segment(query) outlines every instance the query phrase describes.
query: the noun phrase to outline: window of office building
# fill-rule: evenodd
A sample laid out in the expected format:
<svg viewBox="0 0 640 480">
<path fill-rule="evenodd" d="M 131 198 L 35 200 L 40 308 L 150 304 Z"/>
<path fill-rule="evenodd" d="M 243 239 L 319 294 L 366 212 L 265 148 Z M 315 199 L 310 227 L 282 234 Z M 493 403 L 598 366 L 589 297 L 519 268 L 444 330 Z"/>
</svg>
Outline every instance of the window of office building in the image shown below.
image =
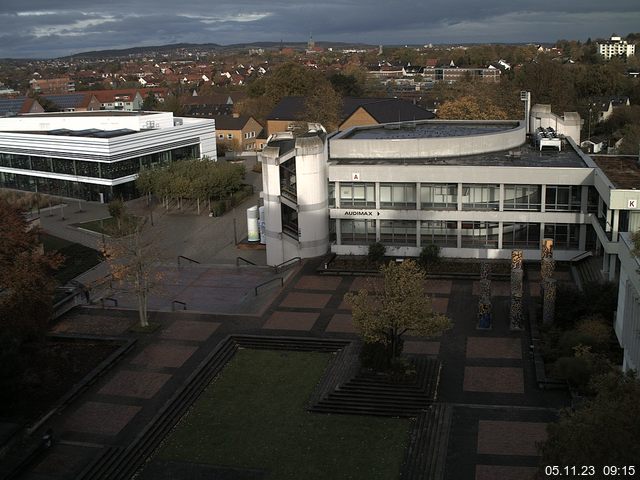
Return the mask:
<svg viewBox="0 0 640 480">
<path fill-rule="evenodd" d="M 464 184 L 462 191 L 462 206 L 463 210 L 499 210 L 499 198 L 500 190 L 499 185 L 487 184 Z"/>
<path fill-rule="evenodd" d="M 12 154 L 6 153 L 2 153 L 0 156 L 0 166 L 2 166 L 19 169 L 29 169 L 31 168 L 28 156 L 24 155 Z"/>
<path fill-rule="evenodd" d="M 65 159 L 53 158 L 52 160 L 53 172 L 62 174 L 71 175 L 75 175 L 75 169 L 73 160 Z"/>
<path fill-rule="evenodd" d="M 421 221 L 421 245 L 424 246 L 432 244 L 438 245 L 444 247 L 457 247 L 457 221 Z"/>
<path fill-rule="evenodd" d="M 280 187 L 282 195 L 294 201 L 297 201 L 297 188 L 296 184 L 297 180 L 296 173 L 296 166 L 295 157 L 279 165 L 280 181 Z"/>
<path fill-rule="evenodd" d="M 496 222 L 462 222 L 461 228 L 462 240 L 462 247 L 471 248 L 498 248 L 499 224 Z"/>
<path fill-rule="evenodd" d="M 554 248 L 563 249 L 577 249 L 579 244 L 579 224 L 545 224 L 544 231 L 544 238 L 551 238 L 554 242 Z"/>
<path fill-rule="evenodd" d="M 374 183 L 340 183 L 340 204 L 341 208 L 357 207 L 364 208 L 375 208 L 376 204 L 375 199 L 375 187 Z"/>
<path fill-rule="evenodd" d="M 347 245 L 351 244 L 354 245 L 370 244 L 376 242 L 376 235 L 375 220 L 364 220 L 340 219 L 341 237 L 341 243 Z"/>
<path fill-rule="evenodd" d="M 35 156 L 31 156 L 31 166 L 32 170 L 48 172 L 52 172 L 51 158 L 45 157 Z"/>
<path fill-rule="evenodd" d="M 588 186 L 587 213 L 597 213 L 598 210 L 599 194 L 597 190 L 594 186 Z"/>
<path fill-rule="evenodd" d="M 581 198 L 581 186 L 575 185 L 571 186 L 546 186 L 546 200 L 545 209 L 548 211 L 580 211 Z"/>
<path fill-rule="evenodd" d="M 536 249 L 540 247 L 540 224 L 536 223 L 503 223 L 503 248 L 519 248 Z"/>
<path fill-rule="evenodd" d="M 426 184 L 422 183 L 420 189 L 420 194 L 421 208 L 424 209 L 451 210 L 457 209 L 457 184 Z"/>
<path fill-rule="evenodd" d="M 335 182 L 328 182 L 328 205 L 330 208 L 335 207 Z"/>
<path fill-rule="evenodd" d="M 76 170 L 76 175 L 85 177 L 89 177 L 100 178 L 100 162 L 92 162 L 76 160 L 75 162 Z"/>
<path fill-rule="evenodd" d="M 504 185 L 504 210 L 515 210 L 536 211 L 540 211 L 541 207 L 541 187 L 537 185 Z"/>
<path fill-rule="evenodd" d="M 380 204 L 381 208 L 410 209 L 416 209 L 416 185 L 413 183 L 395 183 L 389 184 L 382 183 L 380 186 Z"/>
<path fill-rule="evenodd" d="M 102 173 L 102 178 L 111 179 L 115 179 L 135 174 L 139 172 L 140 166 L 138 157 L 116 162 L 102 163 L 101 167 Z"/>
<path fill-rule="evenodd" d="M 282 224 L 282 229 L 284 233 L 298 240 L 299 233 L 298 226 L 298 212 L 294 209 L 285 204 L 281 204 Z"/>
<path fill-rule="evenodd" d="M 411 220 L 382 220 L 380 226 L 380 240 L 382 244 L 389 245 L 416 246 L 416 222 Z"/>
</svg>

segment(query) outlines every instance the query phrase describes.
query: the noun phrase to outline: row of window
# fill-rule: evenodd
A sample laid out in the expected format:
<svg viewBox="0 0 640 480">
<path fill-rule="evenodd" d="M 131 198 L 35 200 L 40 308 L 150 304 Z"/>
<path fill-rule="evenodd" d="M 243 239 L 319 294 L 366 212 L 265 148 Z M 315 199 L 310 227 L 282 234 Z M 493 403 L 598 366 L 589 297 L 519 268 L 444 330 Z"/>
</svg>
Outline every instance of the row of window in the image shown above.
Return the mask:
<svg viewBox="0 0 640 480">
<path fill-rule="evenodd" d="M 500 200 L 500 184 L 463 184 L 460 193 L 458 184 L 450 183 L 446 184 L 421 184 L 419 194 L 420 209 L 457 210 L 459 194 L 463 210 L 499 210 Z M 538 185 L 504 185 L 503 210 L 534 211 L 541 211 L 541 195 L 542 187 Z M 379 183 L 380 208 L 393 209 L 417 209 L 416 183 Z M 341 182 L 338 193 L 341 208 L 376 208 L 375 183 L 353 183 Z M 581 186 L 552 186 L 546 186 L 545 211 L 581 211 Z M 588 212 L 597 211 L 598 194 L 593 187 L 589 187 L 588 204 Z M 336 207 L 335 182 L 329 182 L 329 207 Z"/>
<path fill-rule="evenodd" d="M 422 245 L 433 244 L 443 247 L 457 247 L 459 232 L 461 237 L 461 247 L 466 248 L 499 248 L 500 223 L 496 222 L 460 222 L 460 228 L 457 221 L 424 221 L 418 222 L 407 220 L 362 220 L 340 219 L 341 243 L 347 245 L 367 245 L 376 241 L 376 221 L 380 221 L 380 242 L 386 245 L 407 246 L 416 246 L 419 233 Z M 537 249 L 540 245 L 541 232 L 539 223 L 511 223 L 503 222 L 502 227 L 502 248 L 514 248 Z M 544 224 L 544 238 L 552 238 L 557 248 L 578 249 L 579 224 Z M 331 231 L 335 231 L 334 225 Z"/>
<path fill-rule="evenodd" d="M 149 168 L 189 158 L 199 158 L 199 145 L 194 145 L 175 149 L 150 155 L 142 156 L 115 162 L 97 162 L 37 156 L 32 156 L 0 153 L 0 166 L 26 170 L 57 173 L 61 174 L 106 179 L 115 179 L 138 173 L 142 167 Z"/>
</svg>

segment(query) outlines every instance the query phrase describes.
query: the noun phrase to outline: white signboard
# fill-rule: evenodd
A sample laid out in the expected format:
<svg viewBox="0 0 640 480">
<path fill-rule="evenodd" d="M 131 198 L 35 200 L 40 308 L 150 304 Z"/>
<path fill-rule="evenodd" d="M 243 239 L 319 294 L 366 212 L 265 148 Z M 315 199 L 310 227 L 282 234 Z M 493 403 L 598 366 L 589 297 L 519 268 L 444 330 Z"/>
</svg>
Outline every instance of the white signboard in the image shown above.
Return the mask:
<svg viewBox="0 0 640 480">
<path fill-rule="evenodd" d="M 634 209 L 638 208 L 638 200 L 633 199 L 629 199 L 627 202 L 627 208 L 630 209 Z"/>
</svg>

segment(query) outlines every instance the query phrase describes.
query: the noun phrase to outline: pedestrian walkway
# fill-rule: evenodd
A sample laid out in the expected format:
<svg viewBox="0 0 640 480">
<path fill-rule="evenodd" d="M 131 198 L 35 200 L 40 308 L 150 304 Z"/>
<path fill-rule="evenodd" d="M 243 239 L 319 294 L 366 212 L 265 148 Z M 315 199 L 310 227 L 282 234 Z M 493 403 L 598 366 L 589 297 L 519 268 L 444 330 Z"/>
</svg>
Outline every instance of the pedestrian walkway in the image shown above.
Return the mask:
<svg viewBox="0 0 640 480">
<path fill-rule="evenodd" d="M 282 289 L 276 290 L 269 305 L 258 315 L 226 315 L 185 312 L 159 312 L 152 315 L 161 328 L 153 334 L 137 335 L 138 344 L 117 367 L 95 383 L 86 393 L 51 422 L 58 443 L 33 468 L 27 478 L 39 479 L 72 478 L 111 448 L 124 448 L 152 421 L 160 409 L 189 378 L 193 371 L 222 340 L 232 333 L 346 339 L 357 339 L 350 308 L 343 300 L 345 293 L 367 286 L 368 280 L 358 277 L 319 276 L 315 274 L 318 261 L 309 261 L 294 270 Z M 450 429 L 444 478 L 454 480 L 531 479 L 538 461 L 536 444 L 545 438 L 547 424 L 555 419 L 557 409 L 568 402 L 563 393 L 538 390 L 535 382 L 526 333 L 508 331 L 508 289 L 498 281 L 493 284 L 494 323 L 491 331 L 476 330 L 476 307 L 479 293 L 475 282 L 468 280 L 427 280 L 424 287 L 432 297 L 434 308 L 450 317 L 455 326 L 440 338 L 406 337 L 405 353 L 437 359 L 442 363 L 438 401 L 454 412 L 447 417 Z M 55 327 L 58 332 L 132 336 L 127 330 L 135 321 L 135 311 L 121 312 L 85 308 L 66 317 Z M 217 280 L 225 282 L 222 273 Z"/>
</svg>

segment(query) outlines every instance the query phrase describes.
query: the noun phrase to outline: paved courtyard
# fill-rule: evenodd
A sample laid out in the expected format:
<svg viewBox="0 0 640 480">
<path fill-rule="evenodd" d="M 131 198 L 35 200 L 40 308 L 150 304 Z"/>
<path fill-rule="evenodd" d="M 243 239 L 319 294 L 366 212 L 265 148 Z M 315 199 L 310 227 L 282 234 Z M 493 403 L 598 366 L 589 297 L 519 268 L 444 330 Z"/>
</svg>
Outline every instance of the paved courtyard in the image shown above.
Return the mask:
<svg viewBox="0 0 640 480">
<path fill-rule="evenodd" d="M 116 367 L 94 383 L 81 397 L 48 423 L 54 430 L 57 442 L 32 468 L 26 478 L 45 479 L 72 478 L 109 447 L 125 447 L 149 424 L 160 408 L 187 379 L 213 348 L 231 333 L 322 337 L 357 339 L 350 308 L 343 300 L 345 293 L 366 287 L 368 280 L 360 277 L 319 276 L 315 274 L 316 262 L 310 261 L 291 271 L 283 288 L 278 287 L 260 299 L 240 293 L 253 288 L 253 282 L 259 281 L 258 269 L 245 269 L 242 274 L 232 267 L 212 273 L 196 267 L 184 267 L 184 280 L 172 278 L 175 296 L 193 279 L 221 288 L 218 294 L 193 293 L 188 305 L 202 305 L 200 312 L 155 312 L 152 319 L 162 327 L 152 334 L 132 334 L 127 329 L 136 322 L 136 312 L 82 308 L 59 321 L 54 330 L 61 333 L 137 336 L 137 344 Z M 452 404 L 453 414 L 446 466 L 446 478 L 452 480 L 531 479 L 537 463 L 537 444 L 545 439 L 546 424 L 554 420 L 557 408 L 567 403 L 564 394 L 538 390 L 534 379 L 526 332 L 512 332 L 507 328 L 508 288 L 501 282 L 494 282 L 494 321 L 491 331 L 476 330 L 477 282 L 466 280 L 429 280 L 424 284 L 435 309 L 448 315 L 455 326 L 440 338 L 406 337 L 405 353 L 438 357 L 443 364 L 438 401 Z M 224 311 L 225 301 L 236 305 L 235 312 Z M 530 293 L 535 295 L 537 284 L 530 280 Z M 251 308 L 238 307 L 244 300 Z"/>
</svg>

